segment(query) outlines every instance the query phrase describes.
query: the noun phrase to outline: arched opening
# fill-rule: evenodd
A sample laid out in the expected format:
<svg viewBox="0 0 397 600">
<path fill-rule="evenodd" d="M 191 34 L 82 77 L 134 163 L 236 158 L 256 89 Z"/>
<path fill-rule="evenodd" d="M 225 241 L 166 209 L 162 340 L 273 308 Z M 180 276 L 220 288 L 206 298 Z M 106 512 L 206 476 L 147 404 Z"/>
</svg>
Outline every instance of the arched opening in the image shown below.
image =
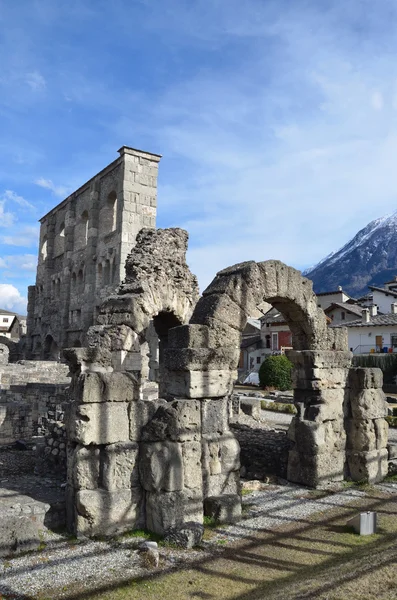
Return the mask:
<svg viewBox="0 0 397 600">
<path fill-rule="evenodd" d="M 99 221 L 99 231 L 101 236 L 107 235 L 112 232 L 116 230 L 117 226 L 117 195 L 115 191 L 111 191 L 108 195 L 102 206 L 100 210 Z"/>
<path fill-rule="evenodd" d="M 87 244 L 88 240 L 89 218 L 88 210 L 84 210 L 81 214 L 79 219 L 77 221 L 75 229 L 75 234 L 74 249 L 77 250 L 85 248 Z"/>
<path fill-rule="evenodd" d="M 103 267 L 101 263 L 97 265 L 97 281 L 96 283 L 97 287 L 101 287 L 103 284 Z"/>
<path fill-rule="evenodd" d="M 44 344 L 44 357 L 43 355 L 44 360 L 48 360 L 55 361 L 59 360 L 60 355 L 59 348 L 57 344 L 51 335 L 50 334 L 46 336 Z"/>
<path fill-rule="evenodd" d="M 55 237 L 54 244 L 54 257 L 60 256 L 60 255 L 64 253 L 65 245 L 65 224 L 63 221 L 59 226 Z"/>
<path fill-rule="evenodd" d="M 109 285 L 110 283 L 110 261 L 108 258 L 105 262 L 105 264 L 103 272 L 103 284 L 105 285 Z"/>
<path fill-rule="evenodd" d="M 84 274 L 82 269 L 81 268 L 78 272 L 77 277 L 77 289 L 78 293 L 82 293 L 84 290 Z"/>
<path fill-rule="evenodd" d="M 41 261 L 45 261 L 47 257 L 48 253 L 48 245 L 47 236 L 44 236 L 42 241 L 40 253 L 40 259 Z"/>
<path fill-rule="evenodd" d="M 71 347 L 79 348 L 82 347 L 81 341 L 78 339 L 76 339 L 72 342 Z"/>
<path fill-rule="evenodd" d="M 72 293 L 75 293 L 76 291 L 77 277 L 75 272 L 73 272 L 71 278 L 71 289 Z"/>
</svg>

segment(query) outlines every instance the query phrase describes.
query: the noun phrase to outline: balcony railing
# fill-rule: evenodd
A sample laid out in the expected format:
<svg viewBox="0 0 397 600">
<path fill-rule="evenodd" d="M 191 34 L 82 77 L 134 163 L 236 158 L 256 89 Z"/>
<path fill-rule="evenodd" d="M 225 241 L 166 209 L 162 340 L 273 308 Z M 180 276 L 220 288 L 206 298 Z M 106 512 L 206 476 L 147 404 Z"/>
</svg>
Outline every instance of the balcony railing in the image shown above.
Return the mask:
<svg viewBox="0 0 397 600">
<path fill-rule="evenodd" d="M 373 345 L 359 345 L 353 348 L 353 354 L 378 354 L 393 353 L 397 353 L 397 347 L 395 346 L 385 344 L 381 346 Z"/>
</svg>

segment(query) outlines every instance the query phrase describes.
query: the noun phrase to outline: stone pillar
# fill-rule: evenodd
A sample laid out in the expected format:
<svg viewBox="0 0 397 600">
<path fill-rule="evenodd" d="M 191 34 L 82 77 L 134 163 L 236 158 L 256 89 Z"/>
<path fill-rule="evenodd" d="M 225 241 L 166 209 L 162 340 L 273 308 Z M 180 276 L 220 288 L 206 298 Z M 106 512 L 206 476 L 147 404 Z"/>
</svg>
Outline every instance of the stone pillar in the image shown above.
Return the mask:
<svg viewBox="0 0 397 600">
<path fill-rule="evenodd" d="M 387 449 L 388 435 L 388 424 L 384 417 L 387 416 L 387 403 L 382 389 L 383 379 L 382 370 L 375 368 L 352 368 L 349 372 L 349 409 L 346 421 L 347 441 L 347 452 L 348 474 L 353 481 L 366 481 L 373 483 L 381 480 L 388 474 L 388 453 Z"/>
<path fill-rule="evenodd" d="M 69 530 L 77 535 L 111 535 L 144 526 L 143 507 L 143 491 L 139 482 L 138 461 L 139 450 L 135 427 L 130 427 L 130 417 L 134 412 L 130 407 L 136 402 L 134 382 L 127 373 L 111 372 L 107 352 L 90 349 L 75 349 L 64 352 L 73 372 L 71 391 L 73 402 L 69 405 L 66 419 L 68 443 L 67 521 Z"/>
<path fill-rule="evenodd" d="M 222 502 L 222 497 L 230 499 L 231 495 L 236 496 L 239 504 L 240 485 L 239 480 L 239 445 L 229 426 L 228 400 L 236 377 L 235 367 L 238 361 L 239 350 L 238 343 L 238 332 L 232 329 L 228 338 L 221 327 L 210 327 L 206 325 L 192 324 L 174 328 L 169 331 L 168 346 L 164 353 L 165 368 L 162 373 L 164 378 L 160 383 L 160 395 L 186 407 L 186 411 L 191 411 L 193 406 L 200 416 L 194 441 L 200 445 L 201 453 L 198 468 L 200 473 L 202 501 L 200 510 L 202 515 L 202 502 L 210 497 Z M 229 340 L 230 346 L 224 346 L 225 338 Z"/>
<path fill-rule="evenodd" d="M 288 434 L 294 445 L 289 453 L 288 466 L 288 480 L 313 487 L 319 486 L 329 481 L 343 480 L 345 468 L 345 456 L 346 438 L 344 423 L 348 392 L 346 388 L 352 356 L 351 352 L 335 351 L 288 351 L 288 357 L 293 363 L 295 368 L 293 373 L 294 401 L 298 411 L 291 424 Z"/>
</svg>

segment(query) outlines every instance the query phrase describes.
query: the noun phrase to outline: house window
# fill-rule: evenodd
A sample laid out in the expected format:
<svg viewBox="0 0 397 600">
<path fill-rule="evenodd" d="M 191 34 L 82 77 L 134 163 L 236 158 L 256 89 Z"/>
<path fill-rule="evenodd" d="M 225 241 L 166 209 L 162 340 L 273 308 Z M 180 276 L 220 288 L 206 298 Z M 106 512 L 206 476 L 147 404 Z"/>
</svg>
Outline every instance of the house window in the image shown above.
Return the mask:
<svg viewBox="0 0 397 600">
<path fill-rule="evenodd" d="M 269 334 L 265 336 L 265 347 L 268 349 L 272 348 L 271 347 L 271 338 Z"/>
<path fill-rule="evenodd" d="M 343 310 L 341 313 L 341 320 L 345 320 L 345 313 Z"/>
<path fill-rule="evenodd" d="M 261 358 L 259 355 L 256 359 L 257 364 L 260 364 L 261 362 Z"/>
<path fill-rule="evenodd" d="M 396 334 L 392 334 L 391 337 L 391 345 L 394 349 L 395 348 L 397 347 L 397 336 Z"/>
<path fill-rule="evenodd" d="M 8 323 L 9 322 L 9 318 L 4 318 L 3 316 L 3 321 L 4 323 Z"/>
</svg>

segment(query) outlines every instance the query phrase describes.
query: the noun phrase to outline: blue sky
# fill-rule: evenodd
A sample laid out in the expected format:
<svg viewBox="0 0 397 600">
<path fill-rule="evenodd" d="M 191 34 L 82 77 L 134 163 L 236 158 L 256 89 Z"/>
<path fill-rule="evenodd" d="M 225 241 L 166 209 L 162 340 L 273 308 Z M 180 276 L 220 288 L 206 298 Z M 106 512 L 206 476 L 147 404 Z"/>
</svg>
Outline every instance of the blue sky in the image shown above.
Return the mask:
<svg viewBox="0 0 397 600">
<path fill-rule="evenodd" d="M 157 227 L 184 226 L 190 233 L 189 265 L 204 288 L 219 269 L 243 260 L 279 259 L 298 268 L 305 268 L 341 246 L 370 220 L 397 210 L 397 71 L 396 0 L 387 0 L 177 0 L 0 0 L 0 307 L 25 312 L 27 288 L 35 279 L 39 218 L 117 156 L 118 147 L 128 145 L 163 154 L 159 174 Z"/>
</svg>

